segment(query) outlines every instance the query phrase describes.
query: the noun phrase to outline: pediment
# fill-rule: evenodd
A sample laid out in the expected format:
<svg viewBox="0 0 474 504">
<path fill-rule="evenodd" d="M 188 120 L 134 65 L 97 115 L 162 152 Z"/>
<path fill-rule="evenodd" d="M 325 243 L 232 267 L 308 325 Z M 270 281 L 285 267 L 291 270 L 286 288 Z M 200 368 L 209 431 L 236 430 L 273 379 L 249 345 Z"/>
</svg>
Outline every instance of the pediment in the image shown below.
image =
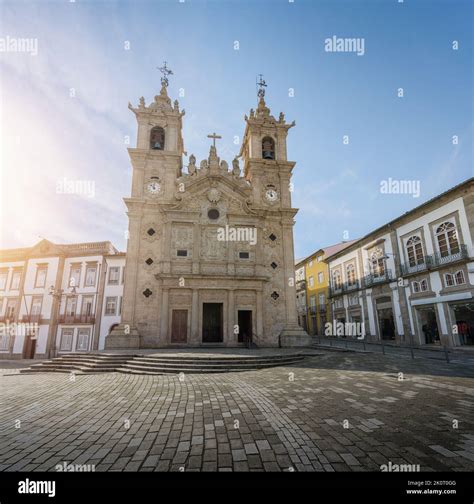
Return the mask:
<svg viewBox="0 0 474 504">
<path fill-rule="evenodd" d="M 46 239 L 42 239 L 42 240 L 32 247 L 29 253 L 29 257 L 48 256 L 54 256 L 63 255 L 64 251 L 57 245 L 53 243 Z"/>
<path fill-rule="evenodd" d="M 249 214 L 253 212 L 250 210 L 251 200 L 251 188 L 243 178 L 235 180 L 230 179 L 224 176 L 201 177 L 195 181 L 187 182 L 181 192 L 178 190 L 175 197 L 180 201 L 173 209 L 199 210 L 208 205 L 214 205 L 222 208 L 226 208 L 228 212 Z M 178 179 L 178 189 L 180 182 Z"/>
</svg>

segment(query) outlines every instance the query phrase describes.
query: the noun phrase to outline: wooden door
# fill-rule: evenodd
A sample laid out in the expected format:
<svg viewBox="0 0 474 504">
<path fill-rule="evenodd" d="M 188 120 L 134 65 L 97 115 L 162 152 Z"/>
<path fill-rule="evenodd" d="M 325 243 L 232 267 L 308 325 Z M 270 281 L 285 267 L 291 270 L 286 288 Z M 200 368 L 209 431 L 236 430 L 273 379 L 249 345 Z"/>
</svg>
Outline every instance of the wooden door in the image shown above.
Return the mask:
<svg viewBox="0 0 474 504">
<path fill-rule="evenodd" d="M 223 341 L 223 303 L 203 303 L 203 316 L 202 339 L 203 343 L 219 343 Z"/>
<path fill-rule="evenodd" d="M 172 310 L 172 318 L 171 343 L 187 343 L 187 310 Z"/>
</svg>

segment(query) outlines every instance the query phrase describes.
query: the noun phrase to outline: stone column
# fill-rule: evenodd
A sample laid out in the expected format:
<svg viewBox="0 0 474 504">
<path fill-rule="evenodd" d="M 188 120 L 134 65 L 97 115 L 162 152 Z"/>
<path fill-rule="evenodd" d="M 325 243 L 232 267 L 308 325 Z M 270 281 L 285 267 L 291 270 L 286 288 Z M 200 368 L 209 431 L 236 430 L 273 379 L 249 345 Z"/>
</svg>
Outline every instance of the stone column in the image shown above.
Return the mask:
<svg viewBox="0 0 474 504">
<path fill-rule="evenodd" d="M 168 332 L 168 323 L 169 301 L 169 287 L 163 287 L 162 290 L 161 315 L 161 319 L 160 336 L 159 340 L 160 344 L 168 344 L 170 339 Z"/>
<path fill-rule="evenodd" d="M 191 323 L 191 343 L 196 344 L 200 344 L 199 337 L 199 304 L 198 289 L 194 288 L 192 292 L 192 300 Z"/>
<path fill-rule="evenodd" d="M 121 322 L 131 324 L 134 322 L 134 315 L 136 291 L 136 287 L 138 272 L 138 266 L 140 222 L 140 216 L 137 214 L 129 212 L 129 239 L 127 245 L 127 250 L 124 288 L 123 293 L 122 313 Z"/>
<path fill-rule="evenodd" d="M 298 347 L 311 345 L 311 338 L 306 332 L 298 323 L 296 300 L 295 273 L 294 263 L 293 240 L 293 220 L 282 223 L 283 254 L 284 266 L 283 277 L 285 296 L 286 323 L 280 335 L 279 345 L 283 347 Z M 292 282 L 289 281 L 292 277 Z"/>
<path fill-rule="evenodd" d="M 257 296 L 256 317 L 256 332 L 257 340 L 255 343 L 259 343 L 258 339 L 263 343 L 264 338 L 263 323 L 263 296 L 262 291 L 260 288 L 257 292 Z"/>
<path fill-rule="evenodd" d="M 234 326 L 236 322 L 235 319 L 235 298 L 233 290 L 228 290 L 228 322 L 227 337 L 224 338 L 224 342 L 232 345 L 237 344 L 238 335 L 234 333 Z"/>
<path fill-rule="evenodd" d="M 294 324 L 298 325 L 297 317 L 296 298 L 296 290 L 294 278 L 295 278 L 293 243 L 293 223 L 283 223 L 282 226 L 283 253 L 284 257 L 284 279 L 285 291 L 286 313 L 287 324 Z M 292 286 L 290 284 L 289 278 L 293 278 Z"/>
</svg>

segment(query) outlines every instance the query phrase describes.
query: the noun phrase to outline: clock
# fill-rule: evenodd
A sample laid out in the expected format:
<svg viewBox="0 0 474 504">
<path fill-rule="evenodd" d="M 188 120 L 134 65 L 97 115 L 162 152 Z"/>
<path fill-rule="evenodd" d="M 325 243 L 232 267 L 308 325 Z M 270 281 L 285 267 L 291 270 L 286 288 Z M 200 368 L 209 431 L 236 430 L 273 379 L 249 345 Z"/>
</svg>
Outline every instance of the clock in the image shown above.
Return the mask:
<svg viewBox="0 0 474 504">
<path fill-rule="evenodd" d="M 151 181 L 146 184 L 146 189 L 148 193 L 152 195 L 156 195 L 160 193 L 161 189 L 161 185 L 159 182 L 155 181 Z"/>
<path fill-rule="evenodd" d="M 268 188 L 265 192 L 265 197 L 269 202 L 273 203 L 277 201 L 278 199 L 278 192 L 273 188 Z"/>
</svg>

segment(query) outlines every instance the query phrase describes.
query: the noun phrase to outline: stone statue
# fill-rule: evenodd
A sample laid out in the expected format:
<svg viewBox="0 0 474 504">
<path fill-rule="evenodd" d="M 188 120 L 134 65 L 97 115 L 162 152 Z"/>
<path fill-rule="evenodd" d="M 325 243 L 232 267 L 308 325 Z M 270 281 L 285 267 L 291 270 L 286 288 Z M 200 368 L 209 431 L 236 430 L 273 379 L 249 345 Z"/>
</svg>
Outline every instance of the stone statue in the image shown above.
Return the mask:
<svg viewBox="0 0 474 504">
<path fill-rule="evenodd" d="M 188 171 L 189 175 L 194 175 L 196 172 L 196 159 L 194 155 L 192 153 L 189 158 Z"/>
<path fill-rule="evenodd" d="M 200 165 L 200 169 L 203 170 L 207 170 L 208 166 L 208 164 L 207 159 L 206 161 L 205 159 L 201 161 Z"/>
<path fill-rule="evenodd" d="M 145 108 L 145 99 L 142 95 L 142 97 L 140 97 L 139 102 L 139 107 L 141 108 Z"/>
<path fill-rule="evenodd" d="M 282 123 L 286 122 L 285 121 L 285 117 L 283 112 L 280 112 L 279 118 L 279 122 Z"/>
<path fill-rule="evenodd" d="M 228 172 L 228 163 L 224 160 L 223 159 L 220 163 L 220 169 L 225 172 Z"/>
<path fill-rule="evenodd" d="M 240 175 L 240 171 L 239 162 L 237 158 L 238 157 L 235 157 L 232 162 L 233 167 L 232 172 L 232 173 L 235 177 L 239 177 Z"/>
</svg>

